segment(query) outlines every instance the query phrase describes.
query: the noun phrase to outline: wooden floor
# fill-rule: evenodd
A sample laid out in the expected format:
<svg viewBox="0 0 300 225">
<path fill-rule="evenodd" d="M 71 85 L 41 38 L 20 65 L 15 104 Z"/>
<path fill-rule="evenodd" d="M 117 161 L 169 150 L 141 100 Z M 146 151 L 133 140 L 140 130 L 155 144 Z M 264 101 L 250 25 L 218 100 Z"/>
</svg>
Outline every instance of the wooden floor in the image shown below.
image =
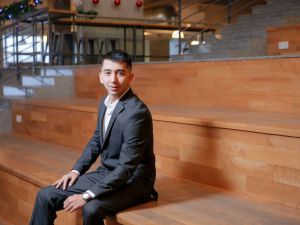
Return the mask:
<svg viewBox="0 0 300 225">
<path fill-rule="evenodd" d="M 195 182 L 170 176 L 159 171 L 156 184 L 156 188 L 160 194 L 158 202 L 151 202 L 122 212 L 117 215 L 118 222 L 128 225 L 149 225 L 156 224 L 163 225 L 167 224 L 182 225 L 187 224 L 192 225 L 206 225 L 210 224 L 217 225 L 256 225 L 260 224 L 267 225 L 300 225 L 300 209 L 296 209 L 290 208 L 246 198 L 241 195 L 231 193 Z M 8 208 L 17 206 L 28 206 L 27 214 L 24 215 L 24 208 L 18 209 L 14 209 L 16 212 L 23 211 L 23 215 L 14 214 L 15 220 L 20 223 L 11 223 L 17 225 L 25 225 L 32 207 L 32 203 L 35 193 L 27 192 L 25 188 L 21 194 L 13 184 L 23 182 L 27 182 L 34 185 L 39 188 L 51 183 L 67 171 L 69 171 L 79 154 L 75 151 L 69 148 L 37 140 L 14 135 L 7 135 L 5 136 L 0 136 L 0 156 L 1 182 L 0 193 L 3 193 L 3 189 L 9 188 L 11 194 L 16 197 L 11 199 L 1 194 L 1 199 L 5 199 L 6 204 L 1 203 L 1 216 L 3 216 L 4 208 Z M 5 183 L 3 177 L 13 175 L 17 177 L 16 182 L 10 180 Z M 60 224 L 67 224 L 66 221 Z"/>
</svg>

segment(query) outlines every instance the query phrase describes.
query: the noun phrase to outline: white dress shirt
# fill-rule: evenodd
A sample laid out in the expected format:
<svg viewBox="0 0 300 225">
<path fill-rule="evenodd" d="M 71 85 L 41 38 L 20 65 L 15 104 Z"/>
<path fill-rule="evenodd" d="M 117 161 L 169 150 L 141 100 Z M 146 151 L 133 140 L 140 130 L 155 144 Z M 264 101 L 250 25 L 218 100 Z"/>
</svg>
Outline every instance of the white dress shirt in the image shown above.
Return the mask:
<svg viewBox="0 0 300 225">
<path fill-rule="evenodd" d="M 109 96 L 107 96 L 104 102 L 104 103 L 106 107 L 105 116 L 104 114 L 103 123 L 103 127 L 102 125 L 103 131 L 103 138 L 105 137 L 106 131 L 112 115 L 114 110 L 116 106 L 119 101 L 119 99 L 115 100 L 114 102 L 110 102 L 110 100 Z"/>
</svg>

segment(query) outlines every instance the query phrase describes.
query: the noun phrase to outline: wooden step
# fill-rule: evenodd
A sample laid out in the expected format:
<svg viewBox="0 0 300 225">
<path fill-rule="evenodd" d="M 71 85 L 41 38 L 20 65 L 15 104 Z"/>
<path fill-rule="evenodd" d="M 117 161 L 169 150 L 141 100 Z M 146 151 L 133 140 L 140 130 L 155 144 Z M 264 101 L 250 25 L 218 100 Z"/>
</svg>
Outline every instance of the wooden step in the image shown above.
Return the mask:
<svg viewBox="0 0 300 225">
<path fill-rule="evenodd" d="M 127 210 L 117 214 L 116 218 L 118 222 L 124 225 L 141 225 L 190 224 L 205 225 L 209 224 L 238 225 L 246 224 L 251 225 L 261 224 L 268 225 L 295 225 L 300 223 L 300 210 L 279 205 L 247 198 L 241 195 L 231 193 L 196 182 L 190 180 L 177 178 L 158 171 L 158 175 L 156 183 L 156 188 L 160 194 L 158 202 L 150 202 Z M 0 180 L 2 185 L 0 187 L 0 197 L 6 204 L 1 204 L 0 211 L 0 223 L 2 223 L 1 218 L 5 218 L 9 223 L 14 225 L 27 224 L 30 217 L 36 192 L 41 187 L 50 184 L 60 176 L 70 169 L 79 155 L 80 154 L 69 148 L 37 140 L 14 135 L 0 136 Z M 69 214 L 61 211 L 56 224 L 73 225 L 81 224 L 80 211 L 76 214 Z M 12 218 L 11 214 L 12 210 L 14 213 Z"/>
<path fill-rule="evenodd" d="M 2 202 L 0 205 L 0 223 L 6 224 L 19 225 L 28 224 L 30 219 L 37 191 L 42 187 L 52 184 L 53 182 L 71 169 L 75 160 L 79 157 L 79 153 L 73 151 L 69 148 L 28 138 L 24 138 L 19 136 L 5 135 L 0 135 L 0 142 L 0 198 Z M 61 225 L 77 225 L 76 221 L 80 218 L 80 212 L 70 214 L 62 211 L 57 215 L 60 215 L 56 224 Z"/>
<path fill-rule="evenodd" d="M 157 182 L 157 188 L 160 194 L 159 202 L 151 202 L 125 211 L 117 214 L 117 221 L 122 224 L 139 225 L 159 225 L 172 224 L 181 225 L 190 224 L 205 225 L 209 224 L 220 225 L 242 225 L 240 224 L 255 225 L 259 224 L 268 225 L 294 225 L 299 224 L 300 220 L 299 209 L 292 209 L 260 201 L 251 200 L 242 196 L 230 193 L 198 183 L 187 180 L 166 176 L 160 172 Z"/>
<path fill-rule="evenodd" d="M 299 115 L 248 111 L 237 109 L 184 107 L 149 105 L 153 115 L 154 129 L 155 150 L 157 161 L 157 168 L 169 175 L 188 179 L 225 189 L 230 191 L 260 198 L 273 202 L 300 208 L 300 182 L 299 178 L 300 170 L 300 154 L 299 150 L 300 142 L 300 120 Z M 16 133 L 70 147 L 76 151 L 81 152 L 94 131 L 97 120 L 97 100 L 71 99 L 73 100 L 17 100 L 13 102 L 13 116 L 14 122 L 20 114 L 23 119 L 22 123 L 13 122 L 13 128 Z M 286 193 L 281 196 L 277 193 Z"/>
<path fill-rule="evenodd" d="M 224 128 L 235 130 L 251 131 L 252 132 L 272 134 L 295 137 L 300 137 L 300 114 L 294 113 L 259 112 L 232 108 L 208 107 L 185 107 L 170 105 L 166 105 L 150 104 L 149 107 L 152 113 L 154 121 L 162 121 L 171 122 L 194 125 Z M 82 113 L 82 120 L 84 116 L 83 113 L 95 113 L 94 117 L 97 117 L 98 107 L 100 100 L 92 99 L 86 99 L 70 98 L 66 99 L 46 99 L 13 99 L 14 122 L 17 127 L 16 118 L 16 114 L 25 114 L 24 118 L 29 120 L 23 120 L 22 127 L 26 126 L 29 130 L 30 128 L 30 122 L 34 121 L 48 123 L 53 123 L 55 119 L 59 119 L 59 113 L 66 109 L 70 113 L 78 112 Z M 77 117 L 72 122 L 74 127 L 79 126 L 76 122 Z M 54 110 L 51 118 L 49 110 Z M 45 109 L 44 112 L 34 112 Z M 52 121 L 46 119 L 48 118 L 54 120 Z M 29 106 L 30 110 L 26 110 Z"/>
</svg>

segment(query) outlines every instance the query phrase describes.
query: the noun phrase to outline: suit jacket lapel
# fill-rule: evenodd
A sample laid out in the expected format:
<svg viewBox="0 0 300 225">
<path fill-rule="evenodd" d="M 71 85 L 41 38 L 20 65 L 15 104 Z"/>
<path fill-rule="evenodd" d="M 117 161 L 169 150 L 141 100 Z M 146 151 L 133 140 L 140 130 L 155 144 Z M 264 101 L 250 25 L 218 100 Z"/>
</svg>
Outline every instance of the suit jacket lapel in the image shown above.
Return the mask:
<svg viewBox="0 0 300 225">
<path fill-rule="evenodd" d="M 103 147 L 109 135 L 113 125 L 115 121 L 117 116 L 125 109 L 125 105 L 129 99 L 133 96 L 133 93 L 131 89 L 129 89 L 125 95 L 121 98 L 117 104 L 115 109 L 114 110 L 111 118 L 107 128 L 105 136 L 102 142 L 102 147 Z M 101 123 L 103 124 L 104 113 L 105 113 L 106 108 L 104 105 L 105 109 L 102 116 L 101 114 Z M 101 134 L 103 134 L 103 130 L 102 129 Z M 103 138 L 103 135 L 102 136 Z"/>
<path fill-rule="evenodd" d="M 100 136 L 101 144 L 103 145 L 104 138 L 103 137 L 103 121 L 106 109 L 106 107 L 103 101 L 101 105 L 100 104 L 99 117 L 99 121 L 98 121 L 100 129 Z"/>
<path fill-rule="evenodd" d="M 114 110 L 108 125 L 105 135 L 104 139 L 102 143 L 102 147 L 104 145 L 106 140 L 107 140 L 108 134 L 109 134 L 113 124 L 114 124 L 114 122 L 119 113 L 121 113 L 124 109 L 123 102 L 120 101 L 116 106 L 116 108 Z"/>
</svg>

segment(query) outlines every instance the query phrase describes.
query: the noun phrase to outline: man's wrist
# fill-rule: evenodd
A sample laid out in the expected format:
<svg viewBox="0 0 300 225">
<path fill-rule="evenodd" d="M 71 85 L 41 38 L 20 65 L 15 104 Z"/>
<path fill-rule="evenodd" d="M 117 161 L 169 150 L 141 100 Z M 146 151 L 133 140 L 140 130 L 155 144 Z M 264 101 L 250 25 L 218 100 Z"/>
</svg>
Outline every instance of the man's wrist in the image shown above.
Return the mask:
<svg viewBox="0 0 300 225">
<path fill-rule="evenodd" d="M 92 197 L 88 192 L 84 192 L 82 195 L 82 199 L 86 202 L 90 201 L 92 198 Z"/>
<path fill-rule="evenodd" d="M 94 199 L 96 196 L 92 191 L 88 190 L 86 191 L 89 195 L 90 193 L 90 196 Z"/>
<path fill-rule="evenodd" d="M 76 170 L 71 170 L 71 172 L 78 173 L 76 174 L 80 175 L 80 172 Z"/>
</svg>

